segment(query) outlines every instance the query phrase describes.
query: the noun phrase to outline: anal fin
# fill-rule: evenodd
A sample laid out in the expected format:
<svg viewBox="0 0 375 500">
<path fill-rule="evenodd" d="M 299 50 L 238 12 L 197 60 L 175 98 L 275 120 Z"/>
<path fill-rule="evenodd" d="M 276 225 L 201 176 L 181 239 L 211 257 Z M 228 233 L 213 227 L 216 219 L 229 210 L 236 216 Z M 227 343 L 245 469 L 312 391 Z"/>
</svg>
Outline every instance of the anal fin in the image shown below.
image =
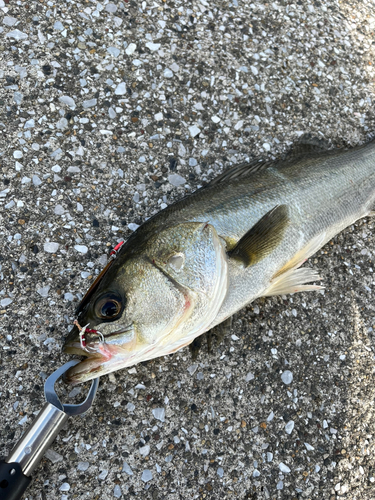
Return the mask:
<svg viewBox="0 0 375 500">
<path fill-rule="evenodd" d="M 318 281 L 321 279 L 317 271 L 309 268 L 302 268 L 298 269 L 291 269 L 272 281 L 270 286 L 262 296 L 270 296 L 287 294 L 305 291 L 310 291 L 324 289 L 323 286 L 311 284 L 306 284 L 313 281 Z"/>
<path fill-rule="evenodd" d="M 309 258 L 319 250 L 323 245 L 325 241 L 326 235 L 325 231 L 312 238 L 310 242 L 304 247 L 294 255 L 294 257 L 283 266 L 273 277 L 273 280 L 290 270 L 295 269 L 299 267 Z"/>
</svg>

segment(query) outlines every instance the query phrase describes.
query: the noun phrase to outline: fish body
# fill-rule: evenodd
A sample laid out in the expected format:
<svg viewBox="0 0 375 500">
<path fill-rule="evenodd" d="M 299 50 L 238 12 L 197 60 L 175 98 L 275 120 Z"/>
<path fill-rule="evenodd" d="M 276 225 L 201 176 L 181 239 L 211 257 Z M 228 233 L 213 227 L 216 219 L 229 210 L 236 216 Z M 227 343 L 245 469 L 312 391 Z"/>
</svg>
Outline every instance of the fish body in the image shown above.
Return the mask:
<svg viewBox="0 0 375 500">
<path fill-rule="evenodd" d="M 375 204 L 375 142 L 347 151 L 338 150 L 321 151 L 314 140 L 299 145 L 285 160 L 270 162 L 257 162 L 232 168 L 210 184 L 160 212 L 143 224 L 127 241 L 106 273 L 80 305 L 78 318 L 81 325 L 86 324 L 102 333 L 104 342 L 94 335 L 88 341 L 89 352 L 83 351 L 76 328 L 69 336 L 65 348 L 66 352 L 88 355 L 87 359 L 71 369 L 68 375 L 69 382 L 76 383 L 149 359 L 174 352 L 226 319 L 258 297 L 321 288 L 307 283 L 320 279 L 314 270 L 299 267 L 331 238 L 360 218 L 370 214 Z"/>
</svg>

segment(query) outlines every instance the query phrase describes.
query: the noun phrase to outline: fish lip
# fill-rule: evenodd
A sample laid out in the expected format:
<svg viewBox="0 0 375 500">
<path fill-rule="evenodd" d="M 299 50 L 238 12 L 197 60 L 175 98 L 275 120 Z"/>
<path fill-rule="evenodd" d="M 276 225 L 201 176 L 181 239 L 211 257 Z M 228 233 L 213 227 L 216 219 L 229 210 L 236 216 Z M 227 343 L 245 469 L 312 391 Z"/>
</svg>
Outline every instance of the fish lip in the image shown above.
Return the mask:
<svg viewBox="0 0 375 500">
<path fill-rule="evenodd" d="M 96 378 L 100 376 L 102 369 L 103 363 L 108 360 L 105 356 L 98 354 L 94 355 L 91 355 L 74 366 L 69 369 L 64 375 L 64 382 L 69 384 L 73 386 L 87 381 Z M 89 353 L 85 353 L 86 355 Z"/>
</svg>

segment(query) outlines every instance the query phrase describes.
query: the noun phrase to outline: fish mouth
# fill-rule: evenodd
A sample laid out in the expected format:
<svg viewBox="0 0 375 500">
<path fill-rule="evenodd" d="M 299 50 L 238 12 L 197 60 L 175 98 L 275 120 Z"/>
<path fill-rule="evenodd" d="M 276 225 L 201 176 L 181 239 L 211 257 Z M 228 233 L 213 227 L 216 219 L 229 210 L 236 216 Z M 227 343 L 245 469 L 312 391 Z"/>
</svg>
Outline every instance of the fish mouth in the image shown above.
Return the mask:
<svg viewBox="0 0 375 500">
<path fill-rule="evenodd" d="M 120 329 L 107 334 L 105 336 L 101 333 L 88 333 L 83 340 L 76 325 L 67 338 L 63 348 L 64 353 L 87 357 L 79 363 L 68 370 L 64 377 L 64 382 L 74 385 L 96 378 L 113 370 L 107 368 L 115 363 L 115 359 L 121 350 L 121 346 L 129 344 L 129 337 L 124 339 L 124 334 L 127 334 L 133 330 L 132 325 L 128 325 Z"/>
</svg>

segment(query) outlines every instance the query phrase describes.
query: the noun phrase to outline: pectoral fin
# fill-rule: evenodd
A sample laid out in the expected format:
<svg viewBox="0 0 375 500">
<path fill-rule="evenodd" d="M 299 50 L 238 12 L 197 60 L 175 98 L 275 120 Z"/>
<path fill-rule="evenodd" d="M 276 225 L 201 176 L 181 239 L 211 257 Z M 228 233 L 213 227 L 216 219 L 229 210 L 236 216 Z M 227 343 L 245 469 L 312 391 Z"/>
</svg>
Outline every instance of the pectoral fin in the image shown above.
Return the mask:
<svg viewBox="0 0 375 500">
<path fill-rule="evenodd" d="M 266 214 L 243 236 L 232 250 L 228 253 L 229 257 L 241 261 L 247 267 L 255 264 L 269 255 L 281 242 L 286 229 L 289 224 L 290 220 L 288 216 L 288 207 L 285 205 L 280 205 L 275 207 Z"/>
</svg>

